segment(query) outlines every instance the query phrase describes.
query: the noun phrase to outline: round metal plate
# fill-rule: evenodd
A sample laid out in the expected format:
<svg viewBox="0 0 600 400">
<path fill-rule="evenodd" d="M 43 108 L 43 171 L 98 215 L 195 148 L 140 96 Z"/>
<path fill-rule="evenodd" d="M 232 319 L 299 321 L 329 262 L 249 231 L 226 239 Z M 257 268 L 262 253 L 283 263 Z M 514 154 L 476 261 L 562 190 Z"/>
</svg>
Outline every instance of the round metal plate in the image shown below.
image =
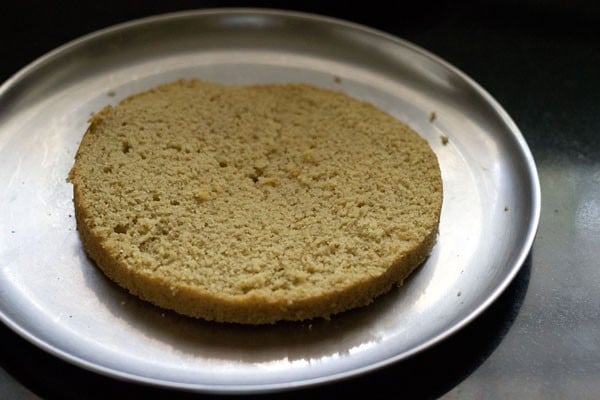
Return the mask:
<svg viewBox="0 0 600 400">
<path fill-rule="evenodd" d="M 53 51 L 19 72 L 0 88 L 0 267 L 0 317 L 5 324 L 46 351 L 80 366 L 117 378 L 194 391 L 238 393 L 261 392 L 312 385 L 353 376 L 410 356 L 444 339 L 478 315 L 497 297 L 519 270 L 532 244 L 539 218 L 540 192 L 534 161 L 517 127 L 492 97 L 465 75 L 438 58 L 400 39 L 352 23 L 299 13 L 232 9 L 179 13 L 131 22 L 89 35 Z M 185 318 L 141 302 L 105 278 L 84 255 L 75 227 L 71 185 L 65 181 L 91 114 L 132 94 L 166 82 L 191 77 L 231 84 L 303 82 L 340 91 L 370 102 L 409 124 L 428 140 L 440 161 L 444 184 L 444 202 L 438 242 L 428 260 L 406 284 L 367 307 L 324 320 L 257 327 L 216 324 Z"/>
</svg>

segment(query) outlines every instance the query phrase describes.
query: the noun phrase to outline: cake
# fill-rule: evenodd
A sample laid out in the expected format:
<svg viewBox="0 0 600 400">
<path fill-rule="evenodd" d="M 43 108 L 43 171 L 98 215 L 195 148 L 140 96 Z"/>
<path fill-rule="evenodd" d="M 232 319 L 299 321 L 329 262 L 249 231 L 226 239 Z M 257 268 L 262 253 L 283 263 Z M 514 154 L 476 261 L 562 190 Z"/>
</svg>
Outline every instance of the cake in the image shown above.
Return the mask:
<svg viewBox="0 0 600 400">
<path fill-rule="evenodd" d="M 195 80 L 180 81 L 165 84 L 130 97 L 95 114 L 79 146 L 69 178 L 73 185 L 77 227 L 85 252 L 108 277 L 133 294 L 160 307 L 207 320 L 247 324 L 261 324 L 329 317 L 339 312 L 366 305 L 406 279 L 426 259 L 436 241 L 442 201 L 442 181 L 437 159 L 427 142 L 405 124 L 376 107 L 342 93 L 303 84 L 224 85 Z"/>
</svg>

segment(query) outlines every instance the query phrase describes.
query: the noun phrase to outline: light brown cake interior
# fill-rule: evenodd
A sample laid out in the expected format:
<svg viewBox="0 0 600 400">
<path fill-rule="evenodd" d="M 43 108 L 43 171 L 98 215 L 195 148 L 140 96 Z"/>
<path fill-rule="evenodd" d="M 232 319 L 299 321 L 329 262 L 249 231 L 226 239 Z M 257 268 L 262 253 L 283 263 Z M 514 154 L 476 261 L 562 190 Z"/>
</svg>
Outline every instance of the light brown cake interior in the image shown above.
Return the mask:
<svg viewBox="0 0 600 400">
<path fill-rule="evenodd" d="M 425 141 L 404 124 L 371 105 L 336 92 L 303 85 L 226 86 L 193 80 L 175 82 L 131 97 L 95 115 L 81 143 L 71 175 L 78 227 L 86 252 L 108 276 L 137 296 L 182 314 L 211 320 L 256 324 L 321 317 L 366 304 L 406 278 L 425 259 L 435 242 L 442 200 L 442 184 L 437 159 Z"/>
</svg>

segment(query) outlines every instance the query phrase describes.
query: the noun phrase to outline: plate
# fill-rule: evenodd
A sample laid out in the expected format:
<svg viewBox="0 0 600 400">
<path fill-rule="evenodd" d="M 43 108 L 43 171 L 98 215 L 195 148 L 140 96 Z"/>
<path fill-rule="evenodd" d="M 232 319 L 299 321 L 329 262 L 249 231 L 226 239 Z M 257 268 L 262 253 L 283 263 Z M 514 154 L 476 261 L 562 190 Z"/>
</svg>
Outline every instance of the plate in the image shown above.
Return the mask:
<svg viewBox="0 0 600 400">
<path fill-rule="evenodd" d="M 518 271 L 530 249 L 539 220 L 540 192 L 535 164 L 520 131 L 500 105 L 470 78 L 430 53 L 398 38 L 353 23 L 312 15 L 271 10 L 228 9 L 170 14 L 126 23 L 80 38 L 42 57 L 9 79 L 0 89 L 0 227 L 0 316 L 3 322 L 26 339 L 54 355 L 79 366 L 118 379 L 201 392 L 236 393 L 266 392 L 308 386 L 350 377 L 405 359 L 443 340 L 480 314 L 503 291 Z M 440 162 L 444 186 L 444 201 L 438 241 L 426 263 L 405 284 L 366 307 L 325 320 L 254 327 L 209 323 L 182 317 L 137 300 L 105 278 L 84 255 L 75 227 L 71 186 L 65 181 L 90 116 L 106 105 L 159 84 L 189 77 L 230 84 L 303 82 L 340 91 L 374 104 L 405 122 L 427 139 Z"/>
</svg>

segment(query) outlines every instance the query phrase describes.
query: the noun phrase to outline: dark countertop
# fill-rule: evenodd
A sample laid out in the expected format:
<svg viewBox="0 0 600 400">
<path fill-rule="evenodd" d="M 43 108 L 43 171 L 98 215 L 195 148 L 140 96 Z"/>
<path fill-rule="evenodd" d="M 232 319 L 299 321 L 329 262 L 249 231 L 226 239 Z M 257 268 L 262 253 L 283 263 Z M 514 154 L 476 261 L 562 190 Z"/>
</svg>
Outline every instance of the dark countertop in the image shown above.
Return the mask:
<svg viewBox="0 0 600 400">
<path fill-rule="evenodd" d="M 415 398 L 524 398 L 533 399 L 564 398 L 591 399 L 600 397 L 600 266 L 598 262 L 600 231 L 600 6 L 593 2 L 533 1 L 496 1 L 481 3 L 460 0 L 380 7 L 371 1 L 368 6 L 307 5 L 300 2 L 226 2 L 230 6 L 263 6 L 307 11 L 355 21 L 390 33 L 420 45 L 458 67 L 488 90 L 513 118 L 527 140 L 537 164 L 542 192 L 541 222 L 535 244 L 520 273 L 501 297 L 479 318 L 446 341 L 410 359 L 362 377 L 307 390 L 267 396 L 281 398 L 321 398 L 348 395 L 365 388 L 376 388 L 374 393 L 390 393 Z M 169 11 L 222 6 L 225 2 L 188 1 L 151 1 L 72 3 L 31 2 L 23 1 L 0 13 L 0 40 L 3 56 L 0 65 L 1 82 L 41 55 L 71 39 L 118 22 Z M 73 398 L 105 398 L 112 395 L 141 396 L 149 399 L 198 398 L 202 396 L 156 389 L 113 380 L 75 367 L 37 349 L 0 323 L 0 399 Z"/>
</svg>

